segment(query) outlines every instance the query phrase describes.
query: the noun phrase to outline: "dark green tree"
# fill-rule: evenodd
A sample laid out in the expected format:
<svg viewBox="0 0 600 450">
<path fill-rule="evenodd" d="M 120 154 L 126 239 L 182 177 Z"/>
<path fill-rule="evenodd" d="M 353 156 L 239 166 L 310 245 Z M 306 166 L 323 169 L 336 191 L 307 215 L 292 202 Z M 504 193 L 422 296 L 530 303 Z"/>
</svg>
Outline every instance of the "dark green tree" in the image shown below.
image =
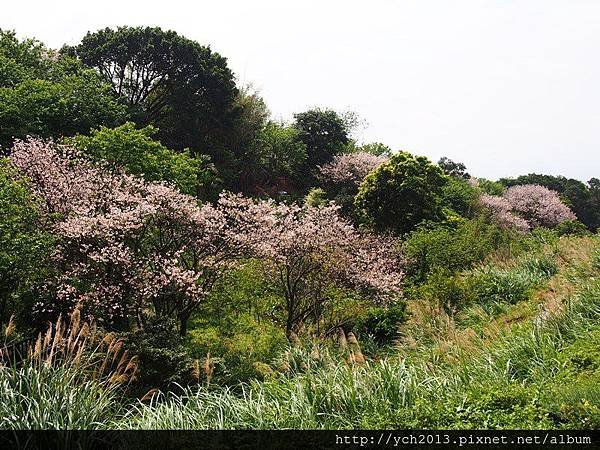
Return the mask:
<svg viewBox="0 0 600 450">
<path fill-rule="evenodd" d="M 298 172 L 302 167 L 306 159 L 306 146 L 299 138 L 299 133 L 297 129 L 281 123 L 273 122 L 268 122 L 259 133 L 256 140 L 253 145 L 253 154 L 254 158 L 253 170 L 256 186 L 264 186 L 280 178 L 285 178 L 294 182 Z"/>
<path fill-rule="evenodd" d="M 312 109 L 308 111 L 294 115 L 295 120 L 294 127 L 298 130 L 300 139 L 306 146 L 307 157 L 306 162 L 308 168 L 311 169 L 318 165 L 321 165 L 331 160 L 335 155 L 343 152 L 350 141 L 348 134 L 349 130 L 344 118 L 334 111 L 326 109 Z"/>
<path fill-rule="evenodd" d="M 218 165 L 229 163 L 227 151 L 231 140 L 230 131 L 234 122 L 236 111 L 234 104 L 237 92 L 233 74 L 227 65 L 226 59 L 209 48 L 179 35 L 173 31 L 165 31 L 156 27 L 120 27 L 116 29 L 108 28 L 87 34 L 78 46 L 63 49 L 64 53 L 75 55 L 85 64 L 98 70 L 110 83 L 115 94 L 125 99 L 138 123 L 145 125 L 153 125 L 159 128 L 158 138 L 168 147 L 179 150 L 189 147 L 192 153 L 209 154 Z"/>
<path fill-rule="evenodd" d="M 439 166 L 432 164 L 430 160 L 422 156 L 415 156 L 406 152 L 400 152 L 393 155 L 388 162 L 381 165 L 365 178 L 355 198 L 355 205 L 358 213 L 366 223 L 381 231 L 389 230 L 401 234 L 406 233 L 414 229 L 417 225 L 425 220 L 438 220 L 441 215 L 441 198 L 442 190 L 448 181 Z"/>
<path fill-rule="evenodd" d="M 445 174 L 452 177 L 459 178 L 470 179 L 470 174 L 466 170 L 465 164 L 458 162 L 456 162 L 446 157 L 441 157 L 437 164 L 441 167 Z"/>
</svg>

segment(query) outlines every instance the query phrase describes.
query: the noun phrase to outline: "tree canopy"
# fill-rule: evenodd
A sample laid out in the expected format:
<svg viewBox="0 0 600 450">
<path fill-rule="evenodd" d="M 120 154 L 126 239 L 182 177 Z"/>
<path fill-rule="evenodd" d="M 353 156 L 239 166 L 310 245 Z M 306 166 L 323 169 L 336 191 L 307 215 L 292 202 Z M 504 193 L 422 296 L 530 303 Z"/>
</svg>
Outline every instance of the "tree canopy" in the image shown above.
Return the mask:
<svg viewBox="0 0 600 450">
<path fill-rule="evenodd" d="M 110 84 L 114 93 L 125 100 L 137 121 L 144 125 L 150 124 L 158 127 L 160 140 L 167 146 L 178 150 L 189 148 L 194 153 L 210 154 L 217 163 L 223 160 L 223 152 L 227 145 L 228 128 L 232 125 L 235 111 L 233 106 L 237 91 L 233 74 L 227 65 L 226 59 L 209 48 L 179 35 L 173 31 L 165 31 L 157 27 L 120 27 L 116 29 L 106 28 L 86 35 L 78 46 L 63 49 L 63 52 L 76 56 L 85 64 L 96 69 Z"/>
<path fill-rule="evenodd" d="M 88 135 L 78 135 L 64 140 L 65 143 L 81 151 L 85 154 L 108 165 L 113 169 L 123 168 L 129 173 L 142 176 L 149 181 L 165 181 L 173 183 L 183 193 L 204 197 L 216 181 L 216 174 L 208 156 L 191 156 L 187 150 L 179 152 L 171 150 L 152 138 L 158 130 L 151 126 L 140 129 L 136 128 L 134 123 L 128 122 L 124 125 L 114 128 L 102 127 L 95 129 Z"/>
<path fill-rule="evenodd" d="M 441 212 L 440 198 L 443 186 L 447 183 L 447 178 L 439 167 L 423 156 L 415 156 L 406 152 L 400 152 L 393 155 L 387 163 L 382 164 L 378 167 L 365 178 L 355 198 L 355 205 L 364 221 L 380 230 L 389 230 L 401 234 L 411 231 L 421 222 L 438 218 Z"/>
</svg>

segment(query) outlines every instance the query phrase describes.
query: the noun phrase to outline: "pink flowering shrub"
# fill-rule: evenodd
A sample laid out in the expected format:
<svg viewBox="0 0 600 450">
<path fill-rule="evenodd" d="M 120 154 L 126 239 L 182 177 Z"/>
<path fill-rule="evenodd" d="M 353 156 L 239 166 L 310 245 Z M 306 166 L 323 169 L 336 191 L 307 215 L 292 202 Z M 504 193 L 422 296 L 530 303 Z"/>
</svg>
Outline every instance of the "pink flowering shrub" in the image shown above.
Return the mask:
<svg viewBox="0 0 600 450">
<path fill-rule="evenodd" d="M 509 202 L 502 197 L 485 194 L 482 194 L 480 198 L 480 202 L 482 206 L 489 210 L 494 221 L 500 226 L 506 228 L 512 228 L 523 233 L 530 231 L 530 227 L 527 221 L 512 212 L 512 208 Z"/>
<path fill-rule="evenodd" d="M 576 216 L 567 206 L 562 203 L 557 193 L 545 187 L 538 185 L 517 185 L 507 189 L 502 197 L 483 194 L 480 199 L 480 203 L 491 212 L 494 219 L 502 226 L 514 228 L 522 232 L 526 232 L 533 228 L 540 227 L 553 227 L 567 220 L 575 220 Z"/>
<path fill-rule="evenodd" d="M 333 160 L 326 164 L 318 167 L 319 176 L 326 184 L 352 186 L 357 187 L 365 177 L 369 173 L 381 164 L 387 161 L 388 157 L 375 155 L 365 152 L 358 152 L 347 154 L 339 154 L 334 157 Z"/>
<path fill-rule="evenodd" d="M 327 288 L 333 284 L 372 293 L 381 301 L 385 301 L 400 292 L 400 285 L 403 274 L 401 257 L 393 240 L 369 234 L 359 232 L 338 214 L 338 207 L 331 204 L 319 207 L 277 204 L 270 201 L 258 201 L 231 196 L 222 199 L 226 206 L 228 216 L 236 220 L 238 230 L 246 235 L 244 241 L 250 243 L 253 255 L 264 260 L 270 277 L 277 283 L 285 300 L 286 320 L 285 326 L 288 337 L 299 333 L 309 318 L 317 322 L 331 303 Z"/>
<path fill-rule="evenodd" d="M 508 188 L 503 197 L 509 202 L 515 212 L 527 220 L 531 227 L 553 227 L 567 220 L 576 220 L 576 216 L 560 199 L 557 193 L 543 186 L 531 184 L 532 185 L 518 185 Z"/>
<path fill-rule="evenodd" d="M 37 193 L 45 202 L 46 214 L 54 219 L 52 227 L 61 242 L 53 256 L 61 274 L 55 282 L 56 304 L 37 304 L 40 313 L 52 313 L 81 303 L 88 314 L 99 320 L 114 324 L 135 320 L 139 326 L 143 326 L 148 314 L 176 318 L 180 324 L 180 331 L 184 334 L 190 316 L 206 297 L 215 282 L 236 260 L 242 252 L 244 235 L 236 232 L 219 207 L 208 205 L 199 206 L 195 198 L 181 193 L 169 185 L 149 183 L 132 176 L 108 173 L 95 167 L 72 151 L 36 140 L 15 143 L 11 157 L 13 163 L 30 179 Z"/>
</svg>

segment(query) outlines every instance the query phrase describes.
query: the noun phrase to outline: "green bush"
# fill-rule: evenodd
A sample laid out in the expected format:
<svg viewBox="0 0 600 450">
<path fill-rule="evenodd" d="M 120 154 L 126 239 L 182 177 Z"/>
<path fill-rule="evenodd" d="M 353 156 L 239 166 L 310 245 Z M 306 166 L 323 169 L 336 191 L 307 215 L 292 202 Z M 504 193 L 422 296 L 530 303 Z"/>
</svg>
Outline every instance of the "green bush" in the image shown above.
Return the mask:
<svg viewBox="0 0 600 450">
<path fill-rule="evenodd" d="M 440 199 L 443 187 L 448 181 L 448 177 L 444 175 L 441 169 L 426 158 L 421 156 L 415 156 L 405 152 L 394 153 L 389 161 L 379 166 L 365 178 L 355 198 L 355 206 L 359 215 L 368 224 L 379 230 L 386 230 L 402 234 L 412 231 L 417 225 L 426 220 L 438 220 L 441 216 L 441 203 Z"/>
<path fill-rule="evenodd" d="M 31 296 L 32 289 L 48 274 L 48 267 L 47 263 L 53 244 L 53 237 L 43 229 L 38 208 L 40 201 L 31 193 L 27 182 L 19 176 L 15 169 L 11 167 L 6 159 L 0 159 L 0 319 L 0 324 L 7 322 L 11 315 L 22 316 L 26 323 L 30 318 L 29 309 L 25 300 Z"/>
<path fill-rule="evenodd" d="M 557 235 L 562 236 L 574 235 L 575 236 L 583 236 L 591 234 L 588 228 L 584 224 L 577 220 L 568 220 L 558 224 L 558 225 L 554 227 L 554 231 Z"/>
<path fill-rule="evenodd" d="M 475 187 L 471 186 L 466 179 L 450 177 L 447 184 L 443 186 L 441 194 L 441 203 L 442 207 L 447 207 L 454 211 L 463 217 L 469 218 L 473 216 L 475 211 L 479 193 Z"/>
<path fill-rule="evenodd" d="M 205 197 L 213 191 L 216 181 L 216 171 L 210 162 L 210 158 L 205 156 L 191 156 L 188 150 L 176 152 L 167 148 L 151 137 L 159 131 L 151 126 L 139 129 L 132 122 L 128 122 L 116 128 L 101 127 L 91 131 L 89 136 L 81 135 L 64 139 L 64 143 L 74 147 L 91 157 L 109 164 L 113 169 L 122 167 L 129 173 L 142 176 L 150 181 L 166 181 L 171 182 L 184 193 Z"/>
<path fill-rule="evenodd" d="M 482 217 L 462 222 L 454 228 L 443 226 L 438 226 L 432 229 L 420 229 L 410 234 L 405 242 L 403 248 L 408 260 L 407 274 L 417 282 L 423 282 L 431 272 L 442 269 L 450 273 L 470 268 L 481 261 L 488 255 L 498 248 L 508 245 L 511 239 L 509 232 L 502 230 L 494 225 L 486 224 Z"/>
<path fill-rule="evenodd" d="M 161 322 L 150 323 L 146 329 L 122 334 L 126 347 L 131 354 L 138 356 L 138 364 L 139 372 L 137 381 L 132 386 L 132 394 L 143 395 L 151 389 L 159 389 L 166 390 L 174 388 L 174 384 L 187 385 L 194 381 L 192 377 L 193 362 L 185 347 L 183 338 L 177 333 L 173 332 L 173 327 Z"/>
<path fill-rule="evenodd" d="M 361 336 L 371 335 L 379 345 L 384 345 L 393 341 L 398 335 L 399 327 L 406 319 L 406 306 L 404 302 L 399 301 L 387 307 L 372 307 L 368 309 L 366 314 L 355 321 L 352 328 L 354 332 Z"/>
</svg>

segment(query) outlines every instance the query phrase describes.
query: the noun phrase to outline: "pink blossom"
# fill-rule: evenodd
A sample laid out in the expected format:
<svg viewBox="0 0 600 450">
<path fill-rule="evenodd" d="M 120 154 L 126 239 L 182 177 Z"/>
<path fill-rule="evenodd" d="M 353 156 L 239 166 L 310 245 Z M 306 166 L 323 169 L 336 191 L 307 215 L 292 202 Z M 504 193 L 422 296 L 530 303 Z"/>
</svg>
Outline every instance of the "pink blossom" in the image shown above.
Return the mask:
<svg viewBox="0 0 600 450">
<path fill-rule="evenodd" d="M 557 193 L 540 185 L 517 185 L 509 188 L 501 197 L 484 194 L 480 198 L 480 203 L 491 212 L 495 220 L 502 226 L 514 228 L 522 232 L 526 232 L 533 228 L 540 227 L 553 227 L 567 220 L 575 220 L 576 216 L 567 206 L 562 203 Z"/>
<path fill-rule="evenodd" d="M 221 210 L 210 205 L 199 205 L 195 198 L 181 193 L 169 185 L 146 182 L 139 178 L 101 170 L 71 150 L 37 140 L 16 142 L 11 157 L 13 163 L 30 179 L 35 190 L 44 201 L 46 215 L 54 231 L 61 239 L 54 256 L 57 264 L 62 267 L 62 275 L 57 279 L 55 288 L 58 302 L 71 304 L 82 303 L 90 316 L 109 322 L 134 318 L 142 327 L 146 312 L 178 318 L 183 326 L 194 310 L 206 297 L 217 279 L 232 266 L 242 253 L 244 244 Z"/>
<path fill-rule="evenodd" d="M 278 204 L 268 201 L 256 201 L 239 197 L 231 196 L 221 198 L 221 205 L 226 206 L 227 216 L 238 221 L 238 232 L 246 234 L 245 242 L 249 244 L 253 255 L 265 261 L 271 277 L 278 285 L 286 301 L 287 320 L 286 331 L 297 333 L 308 318 L 323 310 L 329 300 L 324 292 L 331 282 L 351 288 L 373 292 L 375 296 L 383 301 L 401 292 L 402 272 L 403 263 L 396 241 L 358 231 L 338 214 L 338 207 L 333 204 L 318 207 Z"/>
<path fill-rule="evenodd" d="M 337 185 L 344 184 L 354 186 L 358 186 L 365 177 L 369 173 L 381 164 L 387 161 L 387 157 L 374 155 L 366 152 L 356 152 L 358 153 L 342 154 L 336 155 L 333 160 L 326 164 L 318 167 L 319 175 L 324 182 Z"/>
<path fill-rule="evenodd" d="M 553 227 L 567 220 L 575 220 L 576 216 L 560 199 L 557 193 L 541 185 L 518 185 L 510 187 L 504 194 L 504 198 L 510 203 L 514 212 L 515 212 L 528 221 L 531 227 Z"/>
<path fill-rule="evenodd" d="M 326 301 L 324 287 L 330 282 L 371 292 L 382 301 L 399 293 L 402 276 L 402 263 L 395 241 L 359 231 L 339 216 L 337 206 L 311 207 L 252 200 L 239 195 L 223 194 L 216 205 L 199 205 L 196 199 L 166 184 L 147 182 L 139 178 L 98 168 L 71 149 L 33 139 L 16 142 L 11 157 L 12 161 L 30 180 L 35 191 L 44 200 L 44 211 L 49 225 L 60 239 L 54 258 L 59 274 L 53 283 L 56 304 L 48 303 L 36 305 L 40 312 L 48 313 L 81 303 L 88 315 L 108 324 L 134 321 L 142 327 L 149 315 L 179 319 L 182 333 L 192 313 L 202 303 L 225 272 L 249 256 L 264 259 L 269 274 L 277 281 L 288 304 L 290 330 L 304 322 L 317 304 L 323 306 Z"/>
<path fill-rule="evenodd" d="M 511 212 L 512 207 L 508 201 L 502 197 L 485 194 L 482 194 L 480 198 L 480 202 L 482 206 L 489 210 L 495 222 L 502 227 L 515 229 L 520 232 L 525 233 L 531 230 L 527 221 L 516 215 Z"/>
</svg>

